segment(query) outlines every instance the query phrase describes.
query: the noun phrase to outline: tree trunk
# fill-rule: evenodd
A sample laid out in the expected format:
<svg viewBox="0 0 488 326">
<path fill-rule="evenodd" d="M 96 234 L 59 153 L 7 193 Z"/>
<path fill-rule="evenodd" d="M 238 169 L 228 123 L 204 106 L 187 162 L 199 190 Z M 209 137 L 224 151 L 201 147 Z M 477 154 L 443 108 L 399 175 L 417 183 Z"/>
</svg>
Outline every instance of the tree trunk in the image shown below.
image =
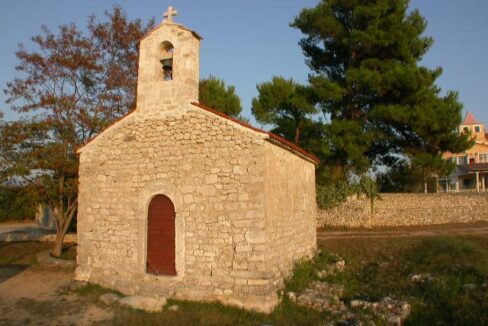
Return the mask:
<svg viewBox="0 0 488 326">
<path fill-rule="evenodd" d="M 300 127 L 297 127 L 295 130 L 294 143 L 298 145 L 300 138 Z"/>
<path fill-rule="evenodd" d="M 62 253 L 63 249 L 63 244 L 66 232 L 62 229 L 60 230 L 58 230 L 56 236 L 53 249 L 52 250 L 52 256 L 56 257 L 60 257 Z"/>
<path fill-rule="evenodd" d="M 370 196 L 370 214 L 371 216 L 374 215 L 374 200 L 375 200 L 374 196 Z"/>
<path fill-rule="evenodd" d="M 52 252 L 52 256 L 56 257 L 60 257 L 62 253 L 64 239 L 72 219 L 76 213 L 77 207 L 77 200 L 74 200 L 72 204 L 68 208 L 67 212 L 63 212 L 56 208 L 55 207 L 54 212 L 56 219 L 56 225 L 57 233 Z"/>
</svg>

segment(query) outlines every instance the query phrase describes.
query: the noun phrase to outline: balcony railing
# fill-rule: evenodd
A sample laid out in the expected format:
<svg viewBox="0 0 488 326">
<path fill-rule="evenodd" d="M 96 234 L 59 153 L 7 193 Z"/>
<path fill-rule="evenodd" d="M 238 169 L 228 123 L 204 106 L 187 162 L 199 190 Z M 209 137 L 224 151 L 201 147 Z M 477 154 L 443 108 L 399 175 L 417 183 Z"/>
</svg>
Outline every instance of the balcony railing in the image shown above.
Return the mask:
<svg viewBox="0 0 488 326">
<path fill-rule="evenodd" d="M 445 189 L 439 189 L 439 192 L 446 193 L 487 193 L 488 191 L 488 189 L 458 189 L 460 190 L 452 189 L 447 190 Z"/>
</svg>

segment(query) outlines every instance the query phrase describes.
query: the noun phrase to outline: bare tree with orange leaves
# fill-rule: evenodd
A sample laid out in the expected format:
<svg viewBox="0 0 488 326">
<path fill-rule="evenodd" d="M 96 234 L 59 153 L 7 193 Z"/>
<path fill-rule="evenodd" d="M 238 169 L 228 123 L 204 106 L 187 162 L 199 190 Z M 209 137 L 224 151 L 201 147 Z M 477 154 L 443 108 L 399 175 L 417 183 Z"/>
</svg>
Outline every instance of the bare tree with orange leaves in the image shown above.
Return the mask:
<svg viewBox="0 0 488 326">
<path fill-rule="evenodd" d="M 22 44 L 16 53 L 19 63 L 17 67 L 18 77 L 8 83 L 4 91 L 8 98 L 6 102 L 19 116 L 18 120 L 5 123 L 1 128 L 0 139 L 0 177 L 4 180 L 15 178 L 35 187 L 42 201 L 51 208 L 56 219 L 57 235 L 52 255 L 61 256 L 64 237 L 77 210 L 78 158 L 75 151 L 95 136 L 116 119 L 128 113 L 135 105 L 137 80 L 138 42 L 154 25 L 154 19 L 145 24 L 140 19 L 129 20 L 121 7 L 114 7 L 112 11 L 106 11 L 103 21 L 94 16 L 88 18 L 87 32 L 83 32 L 74 24 L 60 26 L 56 34 L 43 25 L 41 34 L 32 38 L 36 50 L 27 50 Z"/>
</svg>

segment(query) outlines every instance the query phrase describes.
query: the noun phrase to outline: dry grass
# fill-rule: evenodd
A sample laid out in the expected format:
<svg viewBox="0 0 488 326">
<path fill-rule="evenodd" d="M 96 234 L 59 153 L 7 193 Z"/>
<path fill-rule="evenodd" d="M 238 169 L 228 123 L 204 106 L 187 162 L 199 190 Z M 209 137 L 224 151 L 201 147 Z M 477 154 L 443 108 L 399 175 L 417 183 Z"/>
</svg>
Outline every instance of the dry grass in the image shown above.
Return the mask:
<svg viewBox="0 0 488 326">
<path fill-rule="evenodd" d="M 52 248 L 52 244 L 44 242 L 0 242 L 0 265 L 11 264 L 33 265 L 36 261 L 36 254 L 41 251 L 47 250 Z"/>
<path fill-rule="evenodd" d="M 443 237 L 396 239 L 357 239 L 324 241 L 321 247 L 339 254 L 345 258 L 348 268 L 345 272 L 328 279 L 331 281 L 344 284 L 346 288 L 345 299 L 361 298 L 375 300 L 388 295 L 408 301 L 413 305 L 413 311 L 406 324 L 417 325 L 430 325 L 434 324 L 445 325 L 479 325 L 488 324 L 488 289 L 485 285 L 488 281 L 488 237 L 476 237 Z M 416 284 L 411 281 L 411 274 L 427 273 L 434 277 L 433 281 L 422 284 Z M 468 292 L 462 287 L 466 284 L 474 284 L 477 288 Z"/>
<path fill-rule="evenodd" d="M 483 227 L 488 227 L 488 221 L 476 221 L 478 222 L 464 223 L 456 223 L 442 224 L 428 225 L 406 226 L 379 227 L 370 228 L 362 227 L 351 228 L 347 227 L 331 226 L 326 226 L 322 228 L 318 229 L 318 232 L 325 231 L 340 231 L 363 232 L 372 232 L 391 231 L 395 231 L 399 232 L 403 231 L 407 232 L 418 231 L 430 231 L 428 230 L 437 231 L 446 231 L 460 229 Z"/>
</svg>

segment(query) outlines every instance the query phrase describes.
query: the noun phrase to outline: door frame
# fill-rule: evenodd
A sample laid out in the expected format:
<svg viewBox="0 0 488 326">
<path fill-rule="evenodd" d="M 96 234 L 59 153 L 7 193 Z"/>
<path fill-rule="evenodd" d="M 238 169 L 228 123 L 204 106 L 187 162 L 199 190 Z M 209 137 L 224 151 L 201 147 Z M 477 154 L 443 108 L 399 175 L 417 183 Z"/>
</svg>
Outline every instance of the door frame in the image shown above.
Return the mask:
<svg viewBox="0 0 488 326">
<path fill-rule="evenodd" d="M 189 215 L 189 211 L 184 211 L 183 206 L 182 197 L 174 185 L 158 181 L 154 181 L 145 186 L 139 197 L 139 207 L 137 217 L 139 228 L 139 232 L 137 260 L 138 271 L 143 274 L 145 278 L 150 278 L 158 280 L 164 279 L 173 280 L 183 279 L 185 274 L 185 217 Z M 147 246 L 148 224 L 148 212 L 149 204 L 153 197 L 159 194 L 167 196 L 173 203 L 175 210 L 175 260 L 176 276 L 170 275 L 157 275 L 151 274 L 146 272 L 147 260 Z"/>
<path fill-rule="evenodd" d="M 150 247 L 149 238 L 151 231 L 149 228 L 149 208 L 155 199 L 158 195 L 169 207 L 165 208 L 171 211 L 171 216 L 167 216 L 158 214 L 152 218 L 158 220 L 161 218 L 164 222 L 167 218 L 169 223 L 168 227 L 172 226 L 173 230 L 172 234 L 167 235 L 173 239 L 154 238 L 154 234 L 151 239 L 156 242 L 156 247 L 160 248 L 162 244 L 169 240 L 169 244 L 172 245 L 173 253 L 168 254 L 173 257 L 170 262 L 166 262 L 170 265 L 166 266 L 163 262 L 164 269 L 169 268 L 174 271 L 175 274 L 166 274 L 162 273 L 160 274 L 147 272 L 149 266 L 146 259 L 146 273 L 161 276 L 177 276 L 176 267 L 176 214 L 174 204 L 171 199 L 167 196 L 163 194 L 155 194 L 150 200 L 148 206 L 148 213 L 147 220 L 148 218 L 147 241 L 146 247 L 148 248 Z M 149 253 L 147 250 L 146 257 Z M 163 226 L 167 224 L 163 224 Z M 155 248 L 151 246 L 153 249 Z"/>
</svg>

